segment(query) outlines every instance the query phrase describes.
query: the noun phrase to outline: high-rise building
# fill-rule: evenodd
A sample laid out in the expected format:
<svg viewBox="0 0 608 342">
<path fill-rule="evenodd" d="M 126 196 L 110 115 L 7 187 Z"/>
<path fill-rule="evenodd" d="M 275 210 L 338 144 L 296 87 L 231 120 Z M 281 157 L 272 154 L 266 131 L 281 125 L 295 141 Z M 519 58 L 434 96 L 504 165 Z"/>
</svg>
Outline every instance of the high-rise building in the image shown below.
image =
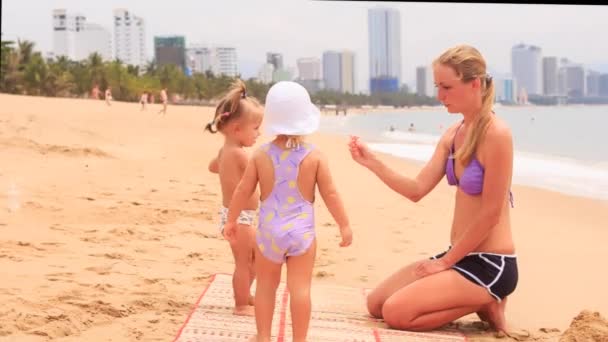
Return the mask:
<svg viewBox="0 0 608 342">
<path fill-rule="evenodd" d="M 212 50 L 206 46 L 198 45 L 192 45 L 186 49 L 186 53 L 187 67 L 194 73 L 205 73 L 206 71 L 210 71 L 215 73 L 212 69 L 213 59 Z"/>
<path fill-rule="evenodd" d="M 273 76 L 274 68 L 273 64 L 268 63 L 264 63 L 266 64 L 263 64 L 258 72 L 258 80 L 262 83 L 268 84 L 273 82 Z"/>
<path fill-rule="evenodd" d="M 519 44 L 512 47 L 512 53 L 511 57 L 512 67 L 512 74 L 518 85 L 518 93 L 524 92 L 528 95 L 543 95 L 541 50 L 539 47 L 531 45 Z"/>
<path fill-rule="evenodd" d="M 586 95 L 589 96 L 599 96 L 600 74 L 599 72 L 589 70 L 587 74 L 586 79 Z"/>
<path fill-rule="evenodd" d="M 599 76 L 599 86 L 598 84 L 599 92 L 599 96 L 606 97 L 608 97 L 608 73 L 604 73 Z"/>
<path fill-rule="evenodd" d="M 340 52 L 341 57 L 340 64 L 340 91 L 345 93 L 355 94 L 355 76 L 354 72 L 355 64 L 355 57 L 353 51 L 344 50 Z"/>
<path fill-rule="evenodd" d="M 355 56 L 353 52 L 349 50 L 336 51 L 334 50 L 328 50 L 323 53 L 323 81 L 325 89 L 345 93 L 355 94 Z"/>
<path fill-rule="evenodd" d="M 283 58 L 282 54 L 273 52 L 268 52 L 267 55 L 267 63 L 268 63 L 272 64 L 275 70 L 281 70 L 284 68 L 283 63 Z"/>
<path fill-rule="evenodd" d="M 515 81 L 511 75 L 505 75 L 501 76 L 497 76 L 492 79 L 495 85 L 495 101 L 502 103 L 507 103 L 511 104 L 517 102 L 517 89 Z"/>
<path fill-rule="evenodd" d="M 301 58 L 297 60 L 298 71 L 299 79 L 302 80 L 321 80 L 321 63 L 319 58 L 313 57 L 308 58 Z"/>
<path fill-rule="evenodd" d="M 543 95 L 557 95 L 559 90 L 558 83 L 558 74 L 559 66 L 557 57 L 543 57 L 542 59 L 543 71 L 542 69 L 543 81 Z"/>
<path fill-rule="evenodd" d="M 569 63 L 561 68 L 562 72 L 564 85 L 565 85 L 564 94 L 569 97 L 583 97 L 586 93 L 586 75 L 584 67 L 582 65 L 573 63 Z"/>
<path fill-rule="evenodd" d="M 194 73 L 204 73 L 208 71 L 212 72 L 215 75 L 222 75 L 230 77 L 234 77 L 238 76 L 238 62 L 236 49 L 232 47 L 210 47 L 199 45 L 193 45 L 186 49 L 186 53 L 187 67 Z"/>
<path fill-rule="evenodd" d="M 337 91 L 337 92 L 341 91 L 341 54 L 337 51 L 325 51 L 323 54 L 323 78 L 325 89 L 330 90 Z"/>
<path fill-rule="evenodd" d="M 97 53 L 106 61 L 112 59 L 112 42 L 110 32 L 103 27 L 97 24 L 87 22 L 85 16 L 80 14 L 71 15 L 64 9 L 55 9 L 53 12 L 53 55 L 57 57 L 64 56 L 71 60 L 80 61 L 88 58 L 90 54 Z"/>
<path fill-rule="evenodd" d="M 146 52 L 146 41 L 145 24 L 144 20 L 125 9 L 120 8 L 114 10 L 114 56 L 125 64 L 139 66 L 142 70 L 145 66 L 147 61 Z"/>
<path fill-rule="evenodd" d="M 156 65 L 161 66 L 167 64 L 173 64 L 178 66 L 184 71 L 186 67 L 185 44 L 185 36 L 154 36 L 155 59 Z"/>
<path fill-rule="evenodd" d="M 401 35 L 400 14 L 398 10 L 379 7 L 368 10 L 369 54 L 370 82 L 370 93 L 385 92 L 395 92 L 399 91 L 401 82 Z"/>
<path fill-rule="evenodd" d="M 420 66 L 416 68 L 416 94 L 420 96 L 428 96 L 430 97 L 435 95 L 434 88 L 434 84 L 432 76 L 431 68 L 424 66 Z"/>
</svg>

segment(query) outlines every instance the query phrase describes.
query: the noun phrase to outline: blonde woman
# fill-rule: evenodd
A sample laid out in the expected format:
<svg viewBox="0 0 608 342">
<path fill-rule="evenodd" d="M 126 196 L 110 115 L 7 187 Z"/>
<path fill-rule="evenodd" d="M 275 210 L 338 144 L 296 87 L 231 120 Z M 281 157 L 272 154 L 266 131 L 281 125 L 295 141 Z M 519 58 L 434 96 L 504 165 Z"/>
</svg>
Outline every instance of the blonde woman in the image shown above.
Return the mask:
<svg viewBox="0 0 608 342">
<path fill-rule="evenodd" d="M 371 315 L 383 319 L 392 328 L 405 330 L 422 331 L 438 328 L 463 316 L 475 312 L 497 330 L 507 332 L 504 313 L 507 297 L 515 290 L 518 280 L 518 272 L 510 221 L 512 198 L 510 191 L 513 166 L 513 145 L 510 127 L 491 110 L 494 100 L 494 84 L 486 69 L 486 63 L 479 51 L 469 45 L 451 47 L 433 62 L 434 81 L 438 89 L 438 97 L 449 113 L 462 115 L 462 120 L 446 130 L 440 140 L 432 157 L 417 175 L 403 175 L 391 169 L 381 161 L 356 136 L 351 139 L 349 147 L 353 159 L 373 172 L 389 187 L 414 202 L 421 200 L 446 176 L 448 183 L 455 186 L 455 205 L 449 243 L 446 250 L 430 258 L 411 263 L 382 281 L 368 296 L 367 305 Z"/>
</svg>

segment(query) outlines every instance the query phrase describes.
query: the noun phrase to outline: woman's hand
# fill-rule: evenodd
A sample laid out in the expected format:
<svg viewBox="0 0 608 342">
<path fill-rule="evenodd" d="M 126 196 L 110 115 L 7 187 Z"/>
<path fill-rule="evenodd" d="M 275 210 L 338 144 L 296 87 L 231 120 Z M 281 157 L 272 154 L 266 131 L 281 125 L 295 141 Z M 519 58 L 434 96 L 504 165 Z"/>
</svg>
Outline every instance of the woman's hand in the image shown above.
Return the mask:
<svg viewBox="0 0 608 342">
<path fill-rule="evenodd" d="M 440 258 L 439 259 L 429 260 L 425 260 L 418 264 L 414 271 L 415 275 L 421 278 L 437 273 L 444 271 L 450 268 L 448 264 Z"/>
<path fill-rule="evenodd" d="M 355 136 L 351 136 L 351 139 L 348 145 L 350 150 L 351 156 L 356 162 L 368 168 L 372 168 L 374 164 L 378 161 L 374 153 L 370 150 L 368 146 L 359 140 L 359 137 Z"/>
</svg>

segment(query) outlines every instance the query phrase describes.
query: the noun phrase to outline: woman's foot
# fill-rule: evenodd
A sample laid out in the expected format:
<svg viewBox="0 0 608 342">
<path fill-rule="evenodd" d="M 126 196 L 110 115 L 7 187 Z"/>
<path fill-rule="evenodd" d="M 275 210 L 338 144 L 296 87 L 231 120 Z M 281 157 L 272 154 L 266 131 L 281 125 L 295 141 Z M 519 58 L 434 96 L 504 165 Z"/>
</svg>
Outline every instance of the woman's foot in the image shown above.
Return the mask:
<svg viewBox="0 0 608 342">
<path fill-rule="evenodd" d="M 507 298 L 506 297 L 500 302 L 496 302 L 494 301 L 483 307 L 477 314 L 482 321 L 488 322 L 493 329 L 499 332 L 507 332 L 506 321 L 504 312 L 506 307 Z"/>
<path fill-rule="evenodd" d="M 243 316 L 254 316 L 255 314 L 254 307 L 250 306 L 251 305 L 248 305 L 244 306 L 236 306 L 233 312 L 234 315 Z"/>
<path fill-rule="evenodd" d="M 255 297 L 252 295 L 250 295 L 248 301 L 248 305 L 252 306 L 254 305 L 254 301 Z"/>
</svg>

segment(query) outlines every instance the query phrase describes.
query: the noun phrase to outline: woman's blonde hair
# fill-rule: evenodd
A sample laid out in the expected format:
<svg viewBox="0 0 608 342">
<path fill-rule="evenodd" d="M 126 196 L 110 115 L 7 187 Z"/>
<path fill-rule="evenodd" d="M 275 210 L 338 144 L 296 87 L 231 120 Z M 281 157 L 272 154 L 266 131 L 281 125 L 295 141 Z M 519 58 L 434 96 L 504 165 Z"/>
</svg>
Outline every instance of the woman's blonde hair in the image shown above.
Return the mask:
<svg viewBox="0 0 608 342">
<path fill-rule="evenodd" d="M 232 84 L 230 89 L 228 91 L 222 98 L 216 107 L 214 117 L 212 121 L 206 125 L 205 129 L 212 133 L 216 133 L 221 130 L 231 121 L 240 118 L 244 112 L 244 107 L 242 101 L 245 101 L 257 107 L 261 106 L 259 101 L 254 97 L 248 95 L 245 83 L 241 79 L 236 79 Z"/>
<path fill-rule="evenodd" d="M 463 145 L 457 152 L 455 157 L 465 165 L 468 165 L 480 142 L 488 129 L 491 119 L 492 108 L 495 97 L 495 88 L 492 79 L 487 73 L 485 60 L 479 51 L 473 47 L 468 45 L 457 45 L 443 52 L 438 58 L 434 60 L 433 65 L 440 64 L 452 68 L 461 80 L 463 82 L 468 83 L 479 77 L 481 83 L 482 99 L 482 106 L 480 112 L 475 118 L 467 132 Z"/>
</svg>

